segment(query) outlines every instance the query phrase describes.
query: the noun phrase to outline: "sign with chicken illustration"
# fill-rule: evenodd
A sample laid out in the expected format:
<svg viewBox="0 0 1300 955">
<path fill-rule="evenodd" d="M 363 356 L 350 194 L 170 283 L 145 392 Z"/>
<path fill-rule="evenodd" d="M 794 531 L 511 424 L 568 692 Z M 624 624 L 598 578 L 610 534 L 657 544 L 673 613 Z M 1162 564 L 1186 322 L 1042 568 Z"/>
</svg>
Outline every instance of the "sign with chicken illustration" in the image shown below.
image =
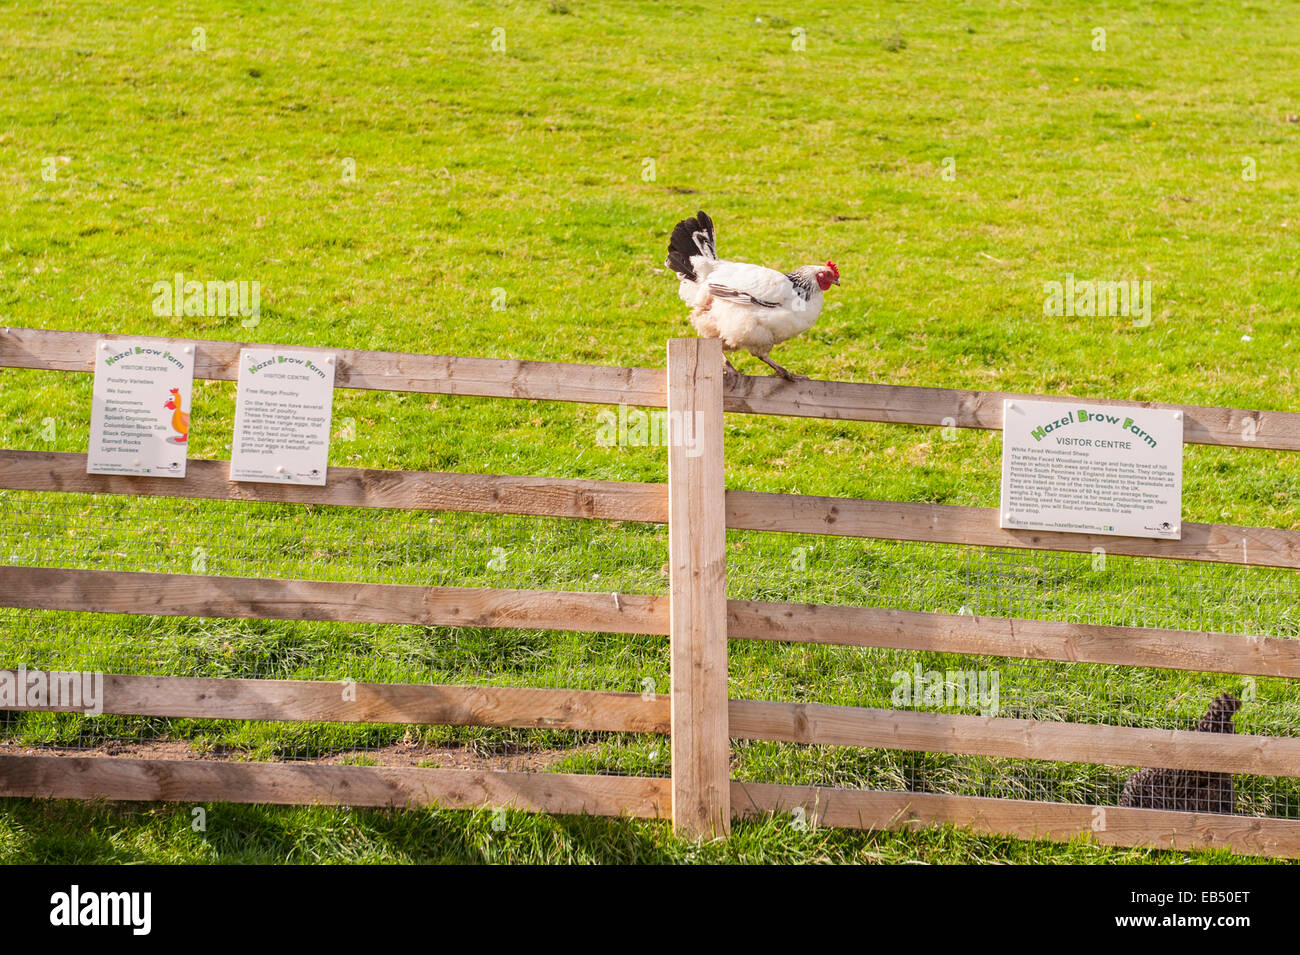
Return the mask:
<svg viewBox="0 0 1300 955">
<path fill-rule="evenodd" d="M 230 473 L 230 481 L 316 485 L 326 485 L 335 365 L 334 355 L 269 348 L 241 349 Z"/>
<path fill-rule="evenodd" d="M 90 439 L 87 462 L 87 473 L 185 477 L 194 353 L 193 346 L 151 339 L 127 340 L 103 340 L 96 344 Z"/>
</svg>

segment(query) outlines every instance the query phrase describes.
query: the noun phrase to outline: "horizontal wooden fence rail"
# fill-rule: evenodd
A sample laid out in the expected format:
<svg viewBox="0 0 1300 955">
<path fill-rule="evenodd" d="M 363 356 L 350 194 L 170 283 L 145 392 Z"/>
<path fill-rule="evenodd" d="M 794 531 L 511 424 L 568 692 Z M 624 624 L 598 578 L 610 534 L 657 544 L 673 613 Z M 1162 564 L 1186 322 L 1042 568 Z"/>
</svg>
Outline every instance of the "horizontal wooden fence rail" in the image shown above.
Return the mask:
<svg viewBox="0 0 1300 955">
<path fill-rule="evenodd" d="M 1082 838 L 1113 846 L 1138 846 L 1167 849 L 1225 849 L 1256 855 L 1300 858 L 1300 820 L 1221 814 L 1183 812 L 967 796 L 795 786 L 733 781 L 731 799 L 736 816 L 765 816 L 770 813 L 788 814 L 800 806 L 811 824 L 857 829 L 899 829 L 951 824 L 982 833 L 1062 842 Z"/>
<path fill-rule="evenodd" d="M 312 764 L 0 755 L 0 796 L 129 801 L 216 802 L 411 808 L 434 805 L 451 809 L 510 808 L 543 812 L 665 819 L 671 815 L 671 782 L 662 778 Z M 1300 857 L 1300 821 L 1296 820 L 902 792 L 850 790 L 731 781 L 731 808 L 737 818 L 788 813 L 800 806 L 814 825 L 869 829 L 892 829 L 954 824 L 977 832 L 1059 841 L 1086 837 L 1105 845 L 1180 849 L 1226 849 L 1255 855 Z"/>
<path fill-rule="evenodd" d="M 1300 569 L 1300 531 L 1227 525 L 1183 523 L 1181 540 L 1008 529 L 999 528 L 998 508 L 851 499 L 740 491 L 727 491 L 728 528 L 740 529 L 1084 553 L 1101 546 L 1109 556 L 1135 556 Z"/>
<path fill-rule="evenodd" d="M 445 626 L 577 630 L 663 636 L 669 633 L 668 598 L 654 595 L 443 587 L 14 566 L 0 566 L 5 583 L 0 592 L 0 607 L 171 616 L 216 617 Z M 1288 638 L 894 610 L 879 608 L 732 600 L 728 602 L 728 638 L 939 652 L 1295 678 L 1300 675 L 1300 641 Z"/>
<path fill-rule="evenodd" d="M 504 686 L 359 683 L 337 681 L 181 677 L 105 673 L 100 708 L 104 714 L 192 719 L 449 725 L 609 732 L 668 733 L 669 707 L 667 696 L 589 690 L 547 689 Z M 21 708 L 28 711 L 83 712 L 85 708 L 64 703 Z M 17 671 L 0 669 L 0 674 L 16 675 Z"/>
<path fill-rule="evenodd" d="M 543 812 L 665 819 L 671 816 L 671 782 L 660 778 L 312 764 L 0 755 L 0 796 L 98 800 L 253 803 L 411 808 L 434 805 L 451 809 L 510 808 Z M 1087 837 L 1105 845 L 1180 849 L 1226 849 L 1255 855 L 1300 857 L 1300 820 L 929 794 L 777 785 L 731 781 L 731 808 L 737 817 L 784 815 L 801 806 L 812 824 L 847 828 L 892 829 L 954 824 L 977 832 L 1058 841 Z"/>
<path fill-rule="evenodd" d="M 1300 776 L 1300 738 L 1137 728 L 1132 727 L 937 713 L 933 712 L 745 700 L 730 701 L 730 728 L 732 737 L 798 743 L 1084 763 L 1117 766 L 1148 766 L 1289 777 Z"/>
<path fill-rule="evenodd" d="M 1070 662 L 1119 665 L 1262 676 L 1300 678 L 1300 640 L 1227 633 L 1092 624 L 833 605 L 795 604 L 734 600 L 729 602 L 729 638 L 853 646 Z"/>
<path fill-rule="evenodd" d="M 823 418 L 925 426 L 952 426 L 969 429 L 1002 430 L 1003 400 L 1050 401 L 1070 405 L 1140 407 L 1184 412 L 1184 442 L 1194 444 L 1300 451 L 1300 413 L 1151 402 L 1136 402 L 1088 397 L 812 380 L 791 383 L 774 377 L 742 377 L 730 385 L 723 400 L 727 412 Z"/>
<path fill-rule="evenodd" d="M 98 799 L 412 808 L 432 805 L 456 809 L 504 807 L 552 813 L 667 818 L 671 807 L 670 781 L 665 778 L 368 766 L 341 766 L 288 762 L 282 763 L 0 755 L 0 796 L 94 800 Z"/>
<path fill-rule="evenodd" d="M 625 404 L 656 407 L 666 407 L 666 379 L 664 370 L 547 362 L 458 357 L 278 344 L 280 345 L 146 336 L 176 348 L 194 347 L 194 378 L 236 381 L 241 348 L 291 348 L 295 351 L 336 356 L 335 388 L 605 404 Z M 9 328 L 0 330 L 0 367 L 92 372 L 96 342 L 139 338 L 143 336 Z"/>
<path fill-rule="evenodd" d="M 974 390 L 811 380 L 794 382 L 762 376 L 741 378 L 724 386 L 724 409 L 728 412 L 996 430 L 1002 429 L 1002 400 L 1041 400 L 1094 405 L 1130 405 L 1184 411 L 1184 439 L 1187 443 L 1281 450 L 1300 450 L 1300 413 Z M 458 357 L 294 346 L 295 350 L 337 355 L 336 386 L 345 388 L 666 408 L 666 373 L 658 369 Z M 0 367 L 91 372 L 95 342 L 141 336 L 12 328 L 0 328 Z M 270 345 L 197 339 L 165 338 L 170 345 L 196 347 L 195 377 L 216 380 L 236 380 L 239 349 Z"/>
<path fill-rule="evenodd" d="M 667 485 L 651 483 L 341 468 L 330 468 L 330 484 L 322 487 L 229 482 L 229 462 L 190 459 L 185 479 L 85 474 L 85 453 L 0 450 L 0 489 L 118 494 L 256 502 L 304 503 L 381 508 L 420 509 L 664 523 L 668 520 Z M 1101 546 L 1109 554 L 1300 569 L 1300 531 L 1246 526 L 1183 523 L 1181 541 L 999 528 L 997 508 L 885 501 L 729 490 L 725 492 L 727 528 L 733 529 L 1085 553 Z"/>
<path fill-rule="evenodd" d="M 458 725 L 610 732 L 667 733 L 670 729 L 668 697 L 613 692 L 488 686 L 345 683 L 330 681 L 207 678 L 106 674 L 100 706 L 105 714 L 172 718 Z M 1300 738 L 1226 734 L 839 706 L 730 699 L 723 730 L 730 738 L 1125 766 L 1143 766 L 1289 777 L 1300 776 Z M 63 703 L 23 707 L 29 711 L 78 712 L 84 709 Z"/>
<path fill-rule="evenodd" d="M 95 474 L 87 474 L 85 453 L 0 450 L 0 489 L 234 501 L 331 505 L 385 509 L 434 510 L 659 523 L 667 523 L 667 486 L 662 484 L 612 481 L 330 467 L 326 486 L 238 482 L 229 481 L 229 461 L 188 459 L 185 479 Z"/>
<path fill-rule="evenodd" d="M 609 633 L 668 635 L 668 597 L 604 593 L 435 587 L 289 579 L 272 579 L 11 566 L 0 566 L 4 584 L 0 596 L 0 606 L 35 609 L 194 617 L 216 617 L 469 627 L 591 631 Z"/>
</svg>

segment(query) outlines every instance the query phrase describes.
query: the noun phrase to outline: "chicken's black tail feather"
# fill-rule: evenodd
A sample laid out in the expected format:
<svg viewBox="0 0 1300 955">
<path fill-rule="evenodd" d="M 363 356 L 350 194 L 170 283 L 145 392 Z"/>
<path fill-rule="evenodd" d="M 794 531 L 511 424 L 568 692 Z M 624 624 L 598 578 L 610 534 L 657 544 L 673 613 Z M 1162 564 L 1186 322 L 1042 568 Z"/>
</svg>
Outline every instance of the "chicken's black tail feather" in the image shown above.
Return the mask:
<svg viewBox="0 0 1300 955">
<path fill-rule="evenodd" d="M 692 281 L 696 279 L 695 271 L 690 261 L 693 256 L 703 255 L 712 259 L 717 258 L 713 224 L 709 216 L 703 211 L 699 211 L 696 217 L 684 219 L 675 226 L 670 241 L 666 265 L 676 273 Z"/>
<path fill-rule="evenodd" d="M 1241 700 L 1230 693 L 1223 693 L 1212 702 L 1207 712 L 1197 724 L 1196 729 L 1203 732 L 1215 732 L 1234 733 L 1233 717 L 1242 705 Z"/>
</svg>

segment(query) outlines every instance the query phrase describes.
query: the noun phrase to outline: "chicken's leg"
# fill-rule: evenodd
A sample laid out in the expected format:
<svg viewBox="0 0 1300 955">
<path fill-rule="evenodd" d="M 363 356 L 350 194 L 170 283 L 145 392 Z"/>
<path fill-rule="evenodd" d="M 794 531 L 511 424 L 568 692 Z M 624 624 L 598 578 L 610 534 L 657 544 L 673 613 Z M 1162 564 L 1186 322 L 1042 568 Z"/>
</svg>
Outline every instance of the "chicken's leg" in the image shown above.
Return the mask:
<svg viewBox="0 0 1300 955">
<path fill-rule="evenodd" d="M 764 355 L 754 355 L 777 372 L 780 376 L 788 381 L 808 380 L 808 376 L 795 374 L 774 362 Z"/>
<path fill-rule="evenodd" d="M 724 353 L 724 385 L 728 387 L 735 387 L 744 376 L 730 361 L 728 357 Z"/>
</svg>

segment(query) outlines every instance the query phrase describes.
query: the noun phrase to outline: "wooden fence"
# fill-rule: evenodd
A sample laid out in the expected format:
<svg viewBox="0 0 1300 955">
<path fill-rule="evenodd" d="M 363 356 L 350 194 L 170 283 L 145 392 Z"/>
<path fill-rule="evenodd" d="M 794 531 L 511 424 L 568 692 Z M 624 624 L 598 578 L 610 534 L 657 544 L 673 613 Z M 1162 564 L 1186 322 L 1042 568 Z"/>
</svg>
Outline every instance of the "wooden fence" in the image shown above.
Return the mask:
<svg viewBox="0 0 1300 955">
<path fill-rule="evenodd" d="M 1300 819 L 1105 807 L 1103 828 L 1090 805 L 965 796 L 753 784 L 728 778 L 730 738 L 1129 766 L 1136 765 L 1287 777 L 1300 776 L 1300 738 L 1219 734 L 727 698 L 727 639 L 842 645 L 1300 678 L 1300 641 L 1244 635 L 726 599 L 725 536 L 727 528 L 1088 553 L 1102 545 L 1107 553 L 1300 569 L 1300 531 L 1186 522 L 1181 541 L 1000 529 L 996 509 L 725 490 L 723 479 L 724 411 L 998 430 L 1003 398 L 1078 401 L 1074 398 L 881 385 L 752 378 L 725 385 L 718 342 L 679 338 L 668 343 L 666 370 L 320 349 L 337 355 L 336 388 L 633 405 L 669 410 L 668 485 L 550 478 L 331 468 L 326 487 L 229 483 L 226 462 L 190 460 L 185 479 L 87 475 L 85 454 L 0 450 L 0 489 L 460 511 L 669 524 L 669 597 L 373 584 L 0 566 L 0 606 L 109 613 L 569 630 L 670 636 L 671 695 L 470 686 L 358 684 L 355 702 L 341 701 L 337 682 L 113 675 L 105 679 L 104 713 L 214 719 L 442 724 L 670 734 L 671 778 L 276 763 L 0 755 L 0 796 L 394 806 L 492 807 L 662 818 L 690 836 L 725 836 L 732 818 L 803 809 L 820 825 L 878 828 L 951 823 L 982 832 L 1058 840 L 1089 834 L 1104 845 L 1222 848 L 1257 854 L 1300 858 Z M 1300 413 L 1150 404 L 1183 411 L 1188 443 L 1300 451 Z M 95 342 L 127 336 L 7 328 L 0 330 L 0 367 L 91 372 Z M 240 342 L 171 340 L 195 348 L 196 378 L 235 380 Z M 691 451 L 671 433 L 683 414 L 698 424 Z"/>
</svg>

